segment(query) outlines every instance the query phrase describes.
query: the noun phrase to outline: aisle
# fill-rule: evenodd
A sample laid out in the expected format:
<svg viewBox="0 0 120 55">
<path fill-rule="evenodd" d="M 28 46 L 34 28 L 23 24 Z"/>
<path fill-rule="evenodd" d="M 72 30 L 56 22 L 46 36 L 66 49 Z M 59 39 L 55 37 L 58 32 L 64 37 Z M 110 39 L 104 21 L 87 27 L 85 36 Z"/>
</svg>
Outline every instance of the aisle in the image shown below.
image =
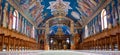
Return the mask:
<svg viewBox="0 0 120 55">
<path fill-rule="evenodd" d="M 53 50 L 55 51 L 51 50 L 46 51 L 40 50 L 36 50 L 32 51 L 19 51 L 5 52 L 0 52 L 0 55 L 120 55 L 120 54 L 119 50 L 118 52 L 112 51 L 97 51 L 83 50 L 77 51 L 73 51 L 65 50 L 67 51 L 63 50 Z"/>
</svg>

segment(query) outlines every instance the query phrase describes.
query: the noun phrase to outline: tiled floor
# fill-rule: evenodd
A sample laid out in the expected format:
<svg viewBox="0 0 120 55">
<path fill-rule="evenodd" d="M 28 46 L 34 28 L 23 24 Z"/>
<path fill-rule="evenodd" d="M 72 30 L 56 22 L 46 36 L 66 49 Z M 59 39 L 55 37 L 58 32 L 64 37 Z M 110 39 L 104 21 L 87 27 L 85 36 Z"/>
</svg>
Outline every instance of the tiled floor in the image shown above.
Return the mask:
<svg viewBox="0 0 120 55">
<path fill-rule="evenodd" d="M 73 51 L 65 50 L 67 51 L 63 50 L 53 50 L 55 51 L 51 50 L 45 51 L 39 50 L 36 50 L 32 51 L 16 51 L 12 52 L 14 51 L 10 52 L 0 52 L 0 55 L 120 55 L 120 52 L 118 50 L 117 52 L 111 51 L 97 51 L 83 50 L 77 51 Z"/>
</svg>

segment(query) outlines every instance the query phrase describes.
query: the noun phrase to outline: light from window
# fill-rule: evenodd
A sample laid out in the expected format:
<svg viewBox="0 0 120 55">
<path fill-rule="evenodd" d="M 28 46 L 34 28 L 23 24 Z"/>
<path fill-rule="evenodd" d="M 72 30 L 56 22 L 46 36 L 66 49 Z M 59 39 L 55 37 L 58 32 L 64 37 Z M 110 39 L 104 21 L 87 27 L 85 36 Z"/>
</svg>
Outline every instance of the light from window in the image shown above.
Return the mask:
<svg viewBox="0 0 120 55">
<path fill-rule="evenodd" d="M 18 13 L 16 9 L 14 12 L 13 23 L 13 29 L 16 29 L 16 26 L 18 26 L 17 21 L 19 20 L 17 20 L 19 16 L 18 17 Z"/>
<path fill-rule="evenodd" d="M 88 37 L 88 28 L 86 24 L 85 29 L 85 38 Z"/>
<path fill-rule="evenodd" d="M 106 10 L 104 8 L 101 13 L 101 18 L 102 30 L 106 29 L 107 27 L 107 19 Z"/>
</svg>

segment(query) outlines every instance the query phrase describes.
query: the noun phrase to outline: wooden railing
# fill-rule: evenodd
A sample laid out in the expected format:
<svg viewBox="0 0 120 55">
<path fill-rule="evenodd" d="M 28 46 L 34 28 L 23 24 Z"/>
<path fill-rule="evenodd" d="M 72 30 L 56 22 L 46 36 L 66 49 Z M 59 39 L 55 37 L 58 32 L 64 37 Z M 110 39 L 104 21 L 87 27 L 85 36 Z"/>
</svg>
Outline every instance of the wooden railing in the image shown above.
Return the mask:
<svg viewBox="0 0 120 55">
<path fill-rule="evenodd" d="M 93 35 L 85 39 L 84 40 L 79 46 L 79 49 L 90 50 L 120 50 L 120 26 L 116 26 L 116 27 L 111 28 L 113 29 L 107 29 L 102 32 L 95 35 Z"/>
</svg>

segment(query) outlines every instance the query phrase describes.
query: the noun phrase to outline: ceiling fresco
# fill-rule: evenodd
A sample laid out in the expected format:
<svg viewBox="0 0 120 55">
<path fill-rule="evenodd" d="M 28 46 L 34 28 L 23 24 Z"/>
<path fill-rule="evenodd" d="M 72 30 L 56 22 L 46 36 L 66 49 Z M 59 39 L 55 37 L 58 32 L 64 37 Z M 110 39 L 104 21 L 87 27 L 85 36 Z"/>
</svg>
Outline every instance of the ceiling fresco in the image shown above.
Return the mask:
<svg viewBox="0 0 120 55">
<path fill-rule="evenodd" d="M 70 2 L 66 2 L 62 0 L 55 0 L 57 1 L 53 1 L 49 2 L 50 6 L 46 9 L 51 9 L 51 13 L 52 12 L 59 10 L 63 10 L 68 13 L 68 9 L 72 9 L 70 6 Z"/>
<path fill-rule="evenodd" d="M 53 17 L 55 17 L 54 12 L 56 12 L 56 11 L 60 13 L 62 11 L 63 12 L 65 12 L 60 14 L 62 14 L 71 19 L 75 22 L 79 21 L 82 22 L 81 19 L 85 19 L 82 17 L 88 17 L 92 15 L 93 13 L 94 15 L 94 13 L 105 0 L 14 0 L 17 5 L 19 5 L 26 15 L 26 16 L 30 17 L 31 20 L 38 26 L 40 26 L 45 23 L 45 21 Z M 56 14 L 58 14 L 57 12 Z"/>
<path fill-rule="evenodd" d="M 58 25 L 54 25 L 50 27 L 50 31 L 49 34 L 51 35 L 55 35 L 59 30 L 59 32 L 62 31 L 64 35 L 70 35 L 71 33 L 70 32 L 70 28 L 68 26 L 60 24 L 56 24 Z"/>
</svg>

